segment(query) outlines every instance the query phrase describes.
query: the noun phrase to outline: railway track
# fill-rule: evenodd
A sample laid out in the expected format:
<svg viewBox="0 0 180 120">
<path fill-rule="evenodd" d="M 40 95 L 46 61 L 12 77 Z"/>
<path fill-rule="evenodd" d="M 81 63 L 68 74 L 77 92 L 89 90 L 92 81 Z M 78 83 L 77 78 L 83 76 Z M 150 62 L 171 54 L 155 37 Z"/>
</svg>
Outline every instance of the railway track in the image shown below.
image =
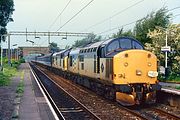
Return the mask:
<svg viewBox="0 0 180 120">
<path fill-rule="evenodd" d="M 151 107 L 146 109 L 142 109 L 138 111 L 136 112 L 139 112 L 143 117 L 144 115 L 147 119 L 156 120 L 180 120 L 180 117 L 173 114 L 167 112 L 158 108 L 154 107 Z"/>
<path fill-rule="evenodd" d="M 77 85 L 72 82 L 61 77 L 52 73 L 49 71 L 45 69 L 41 68 L 43 72 L 47 74 L 51 79 L 53 79 L 55 83 L 63 86 L 66 91 L 68 91 L 75 96 L 76 99 L 85 105 L 87 109 L 89 109 L 98 116 L 99 119 L 133 119 L 140 120 L 138 119 L 147 120 L 179 120 L 180 118 L 180 117 L 174 115 L 161 110 L 162 109 L 155 108 L 150 106 L 150 107 L 144 109 L 143 107 L 141 110 L 133 110 L 122 106 L 112 101 L 102 100 L 104 99 L 99 96 L 96 97 L 101 98 L 98 100 L 94 95 L 93 97 L 93 92 L 89 91 L 83 87 Z M 88 95 L 92 97 L 93 98 L 86 98 Z M 91 103 L 86 99 L 90 99 Z M 103 103 L 107 104 L 105 105 L 101 104 Z M 92 104 L 93 102 L 94 104 L 93 106 Z M 122 116 L 123 114 L 123 118 Z M 78 92 L 79 91 L 81 92 Z M 93 107 L 94 106 L 94 109 Z M 110 117 L 107 117 L 108 116 Z"/>
<path fill-rule="evenodd" d="M 168 119 L 170 119 L 173 120 L 171 119 L 176 120 L 180 120 L 180 117 L 173 114 L 167 112 L 158 108 L 153 108 L 152 107 L 153 111 L 155 111 Z"/>
<path fill-rule="evenodd" d="M 128 119 L 143 120 L 147 120 L 146 117 L 143 116 L 137 112 L 134 111 L 126 108 L 122 106 L 120 107 L 116 102 L 107 100 L 102 97 L 98 95 L 94 94 L 94 92 L 90 91 L 89 90 L 74 83 L 59 76 L 54 74 L 47 70 L 42 68 L 40 68 L 43 72 L 47 74 L 48 76 L 49 77 L 55 81 L 58 85 L 63 87 L 63 89 L 64 89 L 70 93 L 77 99 L 82 103 L 89 109 L 94 113 L 101 119 L 103 120 L 108 119 L 124 119 L 124 120 Z"/>
<path fill-rule="evenodd" d="M 35 73 L 38 78 L 39 81 L 47 96 L 56 112 L 56 113 L 60 120 L 61 119 L 63 120 L 68 119 L 77 120 L 81 119 L 96 120 L 100 120 L 100 118 L 98 117 L 82 104 L 72 96 L 60 86 L 55 83 L 46 75 L 40 70 L 33 65 L 31 63 L 31 67 Z"/>
</svg>

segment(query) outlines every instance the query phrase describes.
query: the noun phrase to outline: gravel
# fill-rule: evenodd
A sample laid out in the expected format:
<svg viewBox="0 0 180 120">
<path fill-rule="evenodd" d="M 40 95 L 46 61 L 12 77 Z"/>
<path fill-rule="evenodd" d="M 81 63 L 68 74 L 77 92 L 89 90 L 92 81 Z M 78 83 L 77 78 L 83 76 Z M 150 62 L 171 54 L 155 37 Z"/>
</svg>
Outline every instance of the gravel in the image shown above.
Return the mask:
<svg viewBox="0 0 180 120">
<path fill-rule="evenodd" d="M 72 82 L 66 80 L 57 75 L 53 74 L 52 74 L 48 71 L 44 69 L 43 70 L 44 72 L 57 83 L 67 91 L 73 96 L 86 106 L 89 109 L 99 117 L 102 119 L 115 120 L 123 120 L 132 119 L 137 120 L 141 119 L 137 117 L 113 104 L 112 104 L 108 101 L 101 97 L 88 90 L 84 88 L 79 86 L 80 85 L 73 85 Z"/>
</svg>

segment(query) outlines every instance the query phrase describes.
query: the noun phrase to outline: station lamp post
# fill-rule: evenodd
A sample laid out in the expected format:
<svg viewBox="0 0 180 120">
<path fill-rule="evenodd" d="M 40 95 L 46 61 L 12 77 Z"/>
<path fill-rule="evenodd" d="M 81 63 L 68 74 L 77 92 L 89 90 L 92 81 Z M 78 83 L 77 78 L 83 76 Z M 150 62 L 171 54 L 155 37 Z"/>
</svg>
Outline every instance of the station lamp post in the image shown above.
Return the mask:
<svg viewBox="0 0 180 120">
<path fill-rule="evenodd" d="M 17 46 L 17 44 L 13 44 L 11 50 L 11 61 L 13 57 L 13 53 L 14 49 L 12 48 L 15 46 Z M 16 53 L 14 52 L 14 58 L 16 58 Z"/>
<path fill-rule="evenodd" d="M 2 48 L 1 53 L 1 68 L 3 66 L 3 62 L 2 61 L 3 55 L 2 42 L 3 37 L 8 37 L 8 65 L 11 65 L 11 56 L 10 43 L 10 34 L 4 34 L 6 35 L 1 35 L 1 50 Z"/>
</svg>

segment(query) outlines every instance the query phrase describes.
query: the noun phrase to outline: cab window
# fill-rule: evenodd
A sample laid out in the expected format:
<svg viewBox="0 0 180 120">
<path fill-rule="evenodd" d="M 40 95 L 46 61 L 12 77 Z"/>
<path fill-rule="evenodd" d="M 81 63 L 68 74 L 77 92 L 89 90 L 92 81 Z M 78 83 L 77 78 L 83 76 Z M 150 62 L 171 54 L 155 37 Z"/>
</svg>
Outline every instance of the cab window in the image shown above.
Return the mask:
<svg viewBox="0 0 180 120">
<path fill-rule="evenodd" d="M 84 62 L 84 55 L 80 55 L 79 57 L 79 61 L 82 62 Z"/>
<path fill-rule="evenodd" d="M 132 45 L 134 49 L 143 49 L 143 46 L 138 43 L 139 42 L 133 41 Z"/>
<path fill-rule="evenodd" d="M 104 47 L 101 47 L 100 50 L 100 56 L 101 58 L 105 57 L 105 54 Z"/>
<path fill-rule="evenodd" d="M 130 39 L 121 39 L 120 42 L 120 48 L 125 49 L 131 49 L 132 48 L 131 41 Z"/>
<path fill-rule="evenodd" d="M 108 45 L 107 49 L 107 53 L 108 53 L 115 50 L 119 48 L 119 41 L 115 40 L 117 41 L 114 41 Z"/>
<path fill-rule="evenodd" d="M 72 68 L 73 60 L 73 56 L 70 56 L 70 65 Z"/>
</svg>

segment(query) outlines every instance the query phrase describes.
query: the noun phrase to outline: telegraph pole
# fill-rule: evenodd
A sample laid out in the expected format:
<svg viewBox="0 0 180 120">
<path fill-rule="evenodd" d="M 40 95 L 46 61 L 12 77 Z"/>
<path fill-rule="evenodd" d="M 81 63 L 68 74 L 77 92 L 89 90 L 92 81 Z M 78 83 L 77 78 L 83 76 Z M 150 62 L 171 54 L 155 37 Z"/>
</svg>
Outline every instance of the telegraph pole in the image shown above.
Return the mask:
<svg viewBox="0 0 180 120">
<path fill-rule="evenodd" d="M 12 66 L 11 65 L 11 58 L 10 45 L 10 34 L 8 34 L 8 65 Z"/>
</svg>

